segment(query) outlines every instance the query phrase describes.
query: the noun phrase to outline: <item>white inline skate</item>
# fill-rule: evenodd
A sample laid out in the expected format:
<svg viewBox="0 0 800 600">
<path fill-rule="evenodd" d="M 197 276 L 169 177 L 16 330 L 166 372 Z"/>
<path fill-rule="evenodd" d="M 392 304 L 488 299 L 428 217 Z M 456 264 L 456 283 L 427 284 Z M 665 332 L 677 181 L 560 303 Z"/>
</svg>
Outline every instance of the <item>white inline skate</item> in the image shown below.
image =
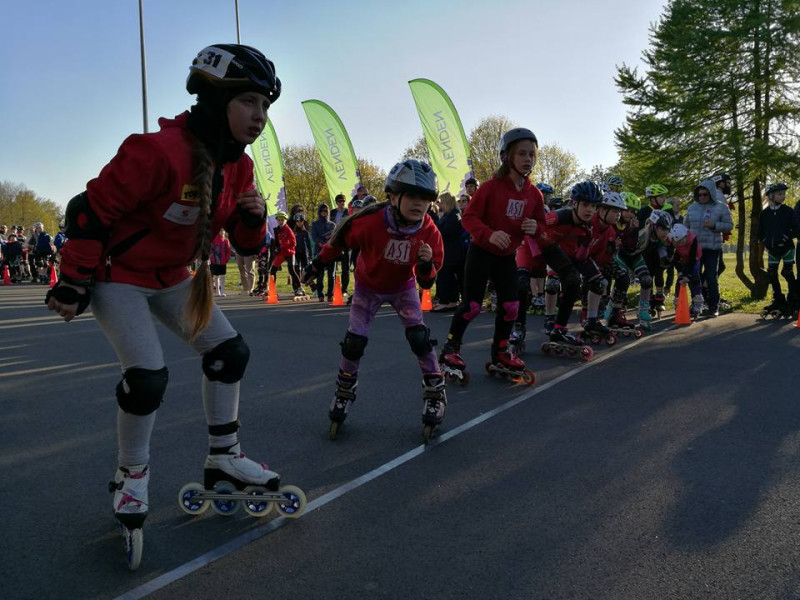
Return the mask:
<svg viewBox="0 0 800 600">
<path fill-rule="evenodd" d="M 148 493 L 149 471 L 148 464 L 124 467 L 120 466 L 117 470 L 113 481 L 109 481 L 108 491 L 114 494 L 113 503 L 114 514 L 119 522 L 129 569 L 133 571 L 138 569 L 141 562 L 143 550 L 143 525 L 148 513 Z"/>
</svg>

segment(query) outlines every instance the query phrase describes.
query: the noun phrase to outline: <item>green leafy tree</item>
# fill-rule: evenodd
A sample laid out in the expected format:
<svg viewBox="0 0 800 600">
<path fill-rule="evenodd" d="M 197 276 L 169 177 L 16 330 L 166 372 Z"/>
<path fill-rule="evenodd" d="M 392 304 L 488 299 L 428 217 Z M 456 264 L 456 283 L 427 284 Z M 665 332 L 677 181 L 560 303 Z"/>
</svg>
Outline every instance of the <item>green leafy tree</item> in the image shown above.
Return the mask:
<svg viewBox="0 0 800 600">
<path fill-rule="evenodd" d="M 539 152 L 539 158 L 533 170 L 532 177 L 533 181 L 547 183 L 553 187 L 557 195 L 563 195 L 568 188 L 577 181 L 581 173 L 577 157 L 571 152 L 564 149 L 559 145 L 554 143 L 541 146 Z"/>
<path fill-rule="evenodd" d="M 289 145 L 282 148 L 285 172 L 285 179 L 288 207 L 298 204 L 303 206 L 307 214 L 316 215 L 316 209 L 321 202 L 329 203 L 333 200 L 329 196 L 322 167 L 315 146 L 311 144 L 300 144 L 298 145 Z"/>
<path fill-rule="evenodd" d="M 651 30 L 651 45 L 642 55 L 647 69 L 644 75 L 624 65 L 618 68 L 616 82 L 629 109 L 625 124 L 615 132 L 621 156 L 620 173 L 628 180 L 642 186 L 654 181 L 665 184 L 675 196 L 687 194 L 699 182 L 721 169 L 730 172 L 735 183 L 734 190 L 738 200 L 736 273 L 755 298 L 763 297 L 768 289 L 762 253 L 754 232 L 761 211 L 764 184 L 779 177 L 795 181 L 800 175 L 800 87 L 800 2 L 795 0 L 672 0 Z M 749 276 L 744 269 L 744 243 L 749 243 Z"/>
<path fill-rule="evenodd" d="M 386 180 L 386 172 L 382 169 L 367 159 L 362 158 L 358 158 L 359 171 L 361 175 L 362 184 L 364 185 L 370 195 L 374 196 L 378 201 L 382 201 L 385 197 L 384 188 Z"/>
<path fill-rule="evenodd" d="M 59 231 L 59 225 L 63 217 L 63 208 L 54 202 L 40 197 L 23 185 L 4 181 L 0 185 L 0 224 L 9 226 L 16 225 L 25 227 L 27 234 L 33 222 L 42 222 L 47 232 L 54 234 Z"/>
<path fill-rule="evenodd" d="M 470 133 L 468 139 L 473 165 L 473 171 L 477 179 L 481 182 L 488 180 L 497 169 L 499 165 L 498 147 L 503 134 L 516 126 L 505 116 L 493 115 L 483 118 Z"/>
</svg>

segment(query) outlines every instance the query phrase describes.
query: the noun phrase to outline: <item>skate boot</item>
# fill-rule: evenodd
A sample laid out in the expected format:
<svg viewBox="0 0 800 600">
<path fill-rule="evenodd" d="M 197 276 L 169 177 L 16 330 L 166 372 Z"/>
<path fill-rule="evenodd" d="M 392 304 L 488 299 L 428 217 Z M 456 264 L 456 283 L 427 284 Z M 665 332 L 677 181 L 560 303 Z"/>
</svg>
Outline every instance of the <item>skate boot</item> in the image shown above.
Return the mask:
<svg viewBox="0 0 800 600">
<path fill-rule="evenodd" d="M 546 315 L 544 323 L 544 333 L 549 336 L 552 332 L 555 326 L 556 322 L 556 315 Z"/>
<path fill-rule="evenodd" d="M 643 336 L 642 328 L 637 326 L 633 323 L 629 322 L 626 317 L 626 312 L 624 308 L 620 307 L 614 308 L 610 317 L 607 321 L 608 323 L 608 327 L 613 333 L 622 335 L 626 338 L 633 334 L 637 339 Z"/>
<path fill-rule="evenodd" d="M 549 335 L 549 341 L 542 344 L 541 351 L 545 354 L 552 354 L 556 356 L 575 357 L 579 357 L 586 362 L 591 359 L 594 353 L 591 347 L 584 345 L 570 333 L 565 326 L 559 325 L 555 325 L 552 331 Z"/>
<path fill-rule="evenodd" d="M 638 314 L 638 319 L 640 327 L 645 331 L 649 331 L 651 328 L 651 324 L 652 316 L 650 310 L 650 306 L 649 302 L 645 301 L 641 301 L 639 305 Z"/>
<path fill-rule="evenodd" d="M 293 301 L 297 302 L 300 301 L 305 301 L 310 299 L 309 296 L 301 286 L 294 290 L 294 294 Z"/>
<path fill-rule="evenodd" d="M 340 370 L 337 379 L 335 394 L 329 409 L 329 417 L 331 422 L 329 430 L 329 436 L 331 440 L 336 440 L 340 426 L 346 419 L 350 405 L 356 400 L 357 377 Z"/>
<path fill-rule="evenodd" d="M 459 352 L 461 344 L 452 340 L 448 340 L 442 348 L 442 351 L 439 357 L 439 366 L 441 371 L 447 382 L 455 382 L 462 386 L 467 385 L 469 378 L 469 374 L 466 370 L 466 364 Z"/>
<path fill-rule="evenodd" d="M 772 303 L 766 306 L 762 309 L 761 316 L 762 319 L 769 317 L 776 319 L 781 317 L 787 312 L 788 308 L 786 297 L 782 294 L 774 294 Z"/>
<path fill-rule="evenodd" d="M 520 323 L 515 323 L 509 338 L 509 350 L 516 356 L 520 354 L 525 348 L 525 343 L 526 331 L 525 326 Z"/>
<path fill-rule="evenodd" d="M 787 308 L 786 312 L 787 314 L 787 318 L 797 319 L 800 308 L 800 296 L 795 292 L 790 291 L 787 295 Z M 720 302 L 719 310 L 722 310 L 722 302 Z"/>
<path fill-rule="evenodd" d="M 113 506 L 115 516 L 120 524 L 129 570 L 134 571 L 140 567 L 143 549 L 143 531 L 142 527 L 148 513 L 148 493 L 149 471 L 148 465 L 135 465 L 127 467 L 120 466 L 117 470 L 113 481 L 109 482 L 109 491 L 114 493 Z"/>
<path fill-rule="evenodd" d="M 692 320 L 696 320 L 703 312 L 704 308 L 703 303 L 703 298 L 702 294 L 698 294 L 692 297 L 692 303 L 690 307 L 690 315 Z"/>
<path fill-rule="evenodd" d="M 282 516 L 292 518 L 299 517 L 304 510 L 307 502 L 304 492 L 296 486 L 280 486 L 280 475 L 269 469 L 267 465 L 250 460 L 241 451 L 240 444 L 237 443 L 230 447 L 222 449 L 212 448 L 204 463 L 204 484 L 192 483 L 186 484 L 179 492 L 178 500 L 180 508 L 188 515 L 198 515 L 204 513 L 210 506 L 215 513 L 226 516 L 234 515 L 242 506 L 249 516 L 263 517 L 270 513 L 274 506 Z"/>
<path fill-rule="evenodd" d="M 535 374 L 530 370 L 525 368 L 525 363 L 521 360 L 510 350 L 508 342 L 504 340 L 497 345 L 493 344 L 491 351 L 491 360 L 486 363 L 485 368 L 490 377 L 498 374 L 509 379 L 514 383 L 523 383 L 531 387 L 535 382 Z"/>
<path fill-rule="evenodd" d="M 666 310 L 665 303 L 665 295 L 661 292 L 656 292 L 651 295 L 650 301 L 650 315 L 654 317 L 661 318 L 661 314 Z"/>
<path fill-rule="evenodd" d="M 545 309 L 545 297 L 543 293 L 535 295 L 533 299 L 531 304 L 534 315 L 544 315 Z"/>
<path fill-rule="evenodd" d="M 610 301 L 606 306 L 603 312 L 603 318 L 609 323 L 609 327 L 611 326 L 610 323 L 613 314 L 616 309 L 613 306 Z M 623 317 L 624 315 L 624 309 L 623 311 Z"/>
<path fill-rule="evenodd" d="M 605 326 L 601 323 L 597 317 L 592 317 L 587 320 L 583 327 L 584 331 L 580 335 L 580 340 L 585 343 L 587 341 L 595 345 L 605 341 L 606 345 L 613 346 L 617 341 L 616 336 Z"/>
<path fill-rule="evenodd" d="M 579 322 L 581 326 L 581 327 L 585 327 L 588 317 L 587 315 L 588 311 L 586 307 L 585 306 L 581 308 Z"/>
<path fill-rule="evenodd" d="M 422 414 L 423 430 L 423 443 L 427 444 L 443 421 L 445 416 L 447 402 L 444 377 L 439 374 L 426 374 L 423 378 L 423 401 L 424 401 Z"/>
</svg>

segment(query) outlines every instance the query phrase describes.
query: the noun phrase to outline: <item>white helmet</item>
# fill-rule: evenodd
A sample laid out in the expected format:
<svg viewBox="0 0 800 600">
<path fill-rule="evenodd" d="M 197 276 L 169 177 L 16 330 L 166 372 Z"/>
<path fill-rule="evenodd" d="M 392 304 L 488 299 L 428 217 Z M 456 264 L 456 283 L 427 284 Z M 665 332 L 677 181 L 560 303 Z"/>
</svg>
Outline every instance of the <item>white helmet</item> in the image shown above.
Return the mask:
<svg viewBox="0 0 800 600">
<path fill-rule="evenodd" d="M 686 239 L 689 233 L 687 227 L 680 223 L 678 223 L 672 226 L 668 234 L 668 238 L 672 243 L 676 243 Z"/>
<path fill-rule="evenodd" d="M 604 192 L 602 200 L 600 206 L 604 206 L 610 208 L 619 209 L 621 212 L 627 209 L 626 203 L 621 194 L 616 192 Z"/>
</svg>

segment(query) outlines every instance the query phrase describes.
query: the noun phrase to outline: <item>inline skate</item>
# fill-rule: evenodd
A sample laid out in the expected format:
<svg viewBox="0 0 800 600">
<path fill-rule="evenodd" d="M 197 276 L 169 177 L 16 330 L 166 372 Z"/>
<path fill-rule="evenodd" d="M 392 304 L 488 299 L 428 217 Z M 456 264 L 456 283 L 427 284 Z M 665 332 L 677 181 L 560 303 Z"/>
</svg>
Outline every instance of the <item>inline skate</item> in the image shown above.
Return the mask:
<svg viewBox="0 0 800 600">
<path fill-rule="evenodd" d="M 449 340 L 442 346 L 442 351 L 439 357 L 439 366 L 441 371 L 447 382 L 455 382 L 462 386 L 466 386 L 469 381 L 469 374 L 466 370 L 466 364 L 459 352 L 461 343 Z"/>
<path fill-rule="evenodd" d="M 641 326 L 628 321 L 626 317 L 626 312 L 624 308 L 620 307 L 616 307 L 611 311 L 611 315 L 607 318 L 608 328 L 612 333 L 626 337 L 633 335 L 637 340 L 644 335 L 643 329 Z"/>
<path fill-rule="evenodd" d="M 584 343 L 588 342 L 595 345 L 599 344 L 604 341 L 607 346 L 613 346 L 617 341 L 616 336 L 605 326 L 601 323 L 597 317 L 593 317 L 587 319 L 583 326 L 583 330 L 579 335 L 579 341 Z"/>
<path fill-rule="evenodd" d="M 584 345 L 569 332 L 565 326 L 555 325 L 554 329 L 549 335 L 549 341 L 542 344 L 541 351 L 545 354 L 552 354 L 556 356 L 575 357 L 579 357 L 585 361 L 591 360 L 594 354 L 593 350 L 590 346 Z"/>
<path fill-rule="evenodd" d="M 500 375 L 507 378 L 514 383 L 522 383 L 531 387 L 535 382 L 535 374 L 529 369 L 525 369 L 525 363 L 516 356 L 510 350 L 509 344 L 505 340 L 496 345 L 493 343 L 491 351 L 491 360 L 486 363 L 485 367 L 487 372 L 490 377 Z"/>
<path fill-rule="evenodd" d="M 703 297 L 702 294 L 697 294 L 692 297 L 692 302 L 690 308 L 690 316 L 692 320 L 697 320 L 701 314 L 709 309 L 705 308 L 704 307 Z"/>
<path fill-rule="evenodd" d="M 638 323 L 642 330 L 648 331 L 651 330 L 651 326 L 652 316 L 650 312 L 650 306 L 649 301 L 645 300 L 641 300 L 639 305 L 638 312 Z"/>
<path fill-rule="evenodd" d="M 523 352 L 525 348 L 525 344 L 526 330 L 525 326 L 520 323 L 515 323 L 509 338 L 508 345 L 509 343 L 509 349 L 516 357 Z"/>
<path fill-rule="evenodd" d="M 665 302 L 666 298 L 663 292 L 656 292 L 651 295 L 650 301 L 650 316 L 660 319 L 662 314 L 666 309 Z"/>
<path fill-rule="evenodd" d="M 544 333 L 549 336 L 552 332 L 556 324 L 556 315 L 546 315 L 544 323 Z"/>
<path fill-rule="evenodd" d="M 228 516 L 235 514 L 241 505 L 248 515 L 261 518 L 269 514 L 274 506 L 281 515 L 290 518 L 298 518 L 303 512 L 307 502 L 304 492 L 296 486 L 280 486 L 280 475 L 267 467 L 248 458 L 241 452 L 239 442 L 233 446 L 221 452 L 215 449 L 207 456 L 204 467 L 204 484 L 188 483 L 179 490 L 178 502 L 181 509 L 188 515 L 201 515 L 210 507 L 218 514 Z"/>
<path fill-rule="evenodd" d="M 109 482 L 108 488 L 110 492 L 114 494 L 113 503 L 114 514 L 119 523 L 129 570 L 136 571 L 140 566 L 143 550 L 143 525 L 148 513 L 148 493 L 149 471 L 148 465 L 119 466 L 113 480 Z"/>
<path fill-rule="evenodd" d="M 310 297 L 305 291 L 302 286 L 294 289 L 294 293 L 293 302 L 305 301 L 309 301 Z"/>
<path fill-rule="evenodd" d="M 531 305 L 528 312 L 531 314 L 541 316 L 545 314 L 545 298 L 543 293 L 535 295 L 532 299 Z"/>
<path fill-rule="evenodd" d="M 423 443 L 427 444 L 437 431 L 443 421 L 445 416 L 447 403 L 444 377 L 439 374 L 423 375 L 423 408 L 422 412 L 423 434 Z"/>
<path fill-rule="evenodd" d="M 793 316 L 793 311 L 791 306 L 787 301 L 786 297 L 782 294 L 775 294 L 771 303 L 763 308 L 760 316 L 762 319 L 773 318 L 771 319 L 790 318 Z"/>
<path fill-rule="evenodd" d="M 339 429 L 342 423 L 346 420 L 349 409 L 356 398 L 357 379 L 356 376 L 344 372 L 340 370 L 337 379 L 335 394 L 330 406 L 329 411 L 330 424 L 329 431 L 329 438 L 333 440 L 337 439 Z"/>
</svg>

